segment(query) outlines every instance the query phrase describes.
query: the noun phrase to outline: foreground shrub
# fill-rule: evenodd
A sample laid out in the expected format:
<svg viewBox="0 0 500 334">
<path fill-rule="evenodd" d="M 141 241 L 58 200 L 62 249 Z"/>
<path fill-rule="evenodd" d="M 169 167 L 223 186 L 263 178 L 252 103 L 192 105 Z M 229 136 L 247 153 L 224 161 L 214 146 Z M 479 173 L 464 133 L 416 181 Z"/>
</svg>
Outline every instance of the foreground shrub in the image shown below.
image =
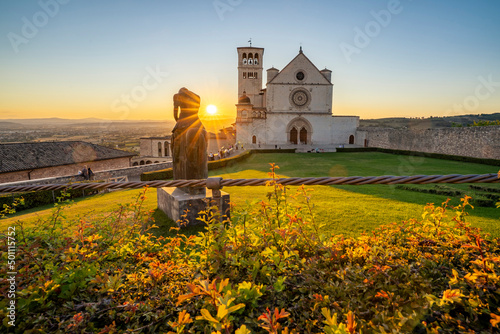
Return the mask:
<svg viewBox="0 0 500 334">
<path fill-rule="evenodd" d="M 294 191 L 270 181 L 268 199 L 254 202 L 246 208 L 232 211 L 233 221 L 220 221 L 216 211 L 208 208 L 202 218 L 208 224 L 205 232 L 189 238 L 180 233 L 173 237 L 157 238 L 147 232 L 152 225 L 150 214 L 140 210 L 144 194 L 134 203 L 99 221 L 65 222 L 58 210 L 55 217 L 36 230 L 26 231 L 20 222 L 16 227 L 17 249 L 17 287 L 16 332 L 157 333 L 424 333 L 490 333 L 498 330 L 500 319 L 499 269 L 500 249 L 498 240 L 491 240 L 465 222 L 469 198 L 465 196 L 459 206 L 427 204 L 421 218 L 383 226 L 371 233 L 353 239 L 322 234 L 323 223 L 315 220 L 310 191 L 303 186 Z M 7 284 L 2 284 L 0 311 L 4 327 L 8 327 L 7 308 Z M 2 243 L 3 261 L 7 261 L 7 235 Z M 2 266 L 2 277 L 6 277 L 6 268 Z"/>
</svg>

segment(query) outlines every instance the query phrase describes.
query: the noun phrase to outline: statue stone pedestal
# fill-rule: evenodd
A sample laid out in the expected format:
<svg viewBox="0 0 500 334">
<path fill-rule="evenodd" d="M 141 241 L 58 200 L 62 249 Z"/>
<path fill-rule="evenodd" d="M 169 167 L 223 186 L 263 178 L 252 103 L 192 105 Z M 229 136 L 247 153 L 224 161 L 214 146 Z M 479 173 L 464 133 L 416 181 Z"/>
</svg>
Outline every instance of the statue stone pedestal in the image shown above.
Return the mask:
<svg viewBox="0 0 500 334">
<path fill-rule="evenodd" d="M 229 201 L 230 197 L 228 193 L 220 191 L 220 197 L 213 195 L 218 191 L 206 188 L 205 189 L 206 194 L 190 194 L 176 187 L 164 187 L 157 189 L 157 198 L 158 208 L 167 214 L 167 216 L 175 222 L 181 227 L 196 225 L 203 225 L 204 223 L 198 219 L 200 211 L 206 211 L 209 207 L 217 206 L 221 215 L 221 220 L 225 220 L 225 216 L 229 217 L 230 209 Z"/>
<path fill-rule="evenodd" d="M 206 180 L 206 187 L 184 187 L 174 188 L 166 187 L 157 190 L 158 208 L 180 226 L 203 224 L 203 222 L 197 219 L 200 211 L 204 211 L 213 206 L 217 207 L 222 219 L 229 214 L 229 194 L 221 192 L 220 179 L 208 179 L 207 133 L 198 116 L 198 112 L 200 105 L 200 97 L 186 88 L 182 88 L 173 96 L 174 108 L 173 114 L 176 124 L 172 132 L 172 141 L 173 175 L 174 180 Z"/>
</svg>

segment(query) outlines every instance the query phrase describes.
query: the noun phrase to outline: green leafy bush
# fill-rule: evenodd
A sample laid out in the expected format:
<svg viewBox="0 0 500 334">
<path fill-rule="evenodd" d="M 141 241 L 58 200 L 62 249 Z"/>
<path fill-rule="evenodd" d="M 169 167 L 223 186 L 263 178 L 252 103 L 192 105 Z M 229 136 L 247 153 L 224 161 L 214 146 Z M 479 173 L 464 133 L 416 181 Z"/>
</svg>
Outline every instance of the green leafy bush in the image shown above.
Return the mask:
<svg viewBox="0 0 500 334">
<path fill-rule="evenodd" d="M 467 126 L 471 127 L 472 126 L 476 127 L 479 126 L 496 126 L 500 125 L 500 120 L 489 121 L 487 120 L 481 120 L 477 122 L 475 121 L 474 120 L 473 124 L 468 124 Z"/>
<path fill-rule="evenodd" d="M 209 207 L 201 216 L 207 227 L 203 233 L 188 237 L 179 232 L 173 237 L 154 237 L 148 231 L 153 225 L 151 214 L 141 209 L 146 190 L 137 201 L 100 220 L 90 222 L 83 218 L 76 222 L 66 222 L 63 216 L 65 204 L 57 205 L 52 220 L 41 222 L 35 230 L 26 230 L 21 222 L 15 226 L 17 279 L 16 322 L 15 332 L 106 333 L 140 332 L 145 333 L 417 333 L 491 333 L 498 330 L 500 321 L 500 240 L 492 240 L 465 222 L 470 197 L 463 198 L 460 205 L 451 208 L 447 200 L 440 207 L 428 203 L 421 218 L 383 226 L 371 233 L 354 239 L 322 233 L 325 223 L 315 220 L 311 191 L 302 186 L 295 192 L 277 183 L 273 165 L 267 199 L 251 202 L 248 207 L 233 210 L 232 221 L 220 221 L 217 211 Z M 7 291 L 4 287 L 0 304 L 0 316 L 6 320 Z M 6 261 L 8 236 L 2 237 L 2 260 Z M 6 267 L 0 267 L 1 276 L 6 278 Z"/>
</svg>

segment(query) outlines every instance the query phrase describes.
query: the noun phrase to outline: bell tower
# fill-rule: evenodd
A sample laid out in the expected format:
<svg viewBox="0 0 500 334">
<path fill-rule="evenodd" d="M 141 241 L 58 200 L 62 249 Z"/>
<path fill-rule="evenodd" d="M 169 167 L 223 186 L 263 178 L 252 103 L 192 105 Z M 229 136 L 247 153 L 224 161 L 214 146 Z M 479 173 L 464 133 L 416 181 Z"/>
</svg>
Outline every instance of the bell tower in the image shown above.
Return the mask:
<svg viewBox="0 0 500 334">
<path fill-rule="evenodd" d="M 263 78 L 262 74 L 263 72 L 263 58 L 264 48 L 251 47 L 251 41 L 249 47 L 237 47 L 238 57 L 238 99 L 244 95 L 245 95 L 250 99 L 250 103 L 255 107 L 263 107 L 263 98 L 261 93 Z"/>
</svg>

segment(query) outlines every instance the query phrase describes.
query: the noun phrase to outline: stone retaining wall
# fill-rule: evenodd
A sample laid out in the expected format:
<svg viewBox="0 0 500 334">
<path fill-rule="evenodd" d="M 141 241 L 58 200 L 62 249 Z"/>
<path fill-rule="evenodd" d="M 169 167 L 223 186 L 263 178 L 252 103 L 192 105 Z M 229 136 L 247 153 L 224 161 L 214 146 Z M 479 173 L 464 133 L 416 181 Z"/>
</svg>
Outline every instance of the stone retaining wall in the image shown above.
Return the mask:
<svg viewBox="0 0 500 334">
<path fill-rule="evenodd" d="M 118 169 L 105 170 L 94 173 L 94 180 L 106 180 L 112 178 L 127 176 L 128 179 L 139 179 L 141 174 L 145 172 L 149 172 L 173 167 L 172 166 L 172 162 L 162 163 L 137 166 Z M 46 178 L 7 183 L 2 183 L 1 186 L 10 185 L 32 185 L 55 184 L 83 181 L 83 177 L 76 175 L 69 176 Z"/>
<path fill-rule="evenodd" d="M 492 159 L 500 159 L 500 126 L 484 126 L 482 127 L 443 128 L 422 130 L 408 129 L 368 128 L 362 128 L 358 130 L 358 137 L 366 139 L 369 147 L 376 147 L 400 150 L 434 153 Z"/>
</svg>

